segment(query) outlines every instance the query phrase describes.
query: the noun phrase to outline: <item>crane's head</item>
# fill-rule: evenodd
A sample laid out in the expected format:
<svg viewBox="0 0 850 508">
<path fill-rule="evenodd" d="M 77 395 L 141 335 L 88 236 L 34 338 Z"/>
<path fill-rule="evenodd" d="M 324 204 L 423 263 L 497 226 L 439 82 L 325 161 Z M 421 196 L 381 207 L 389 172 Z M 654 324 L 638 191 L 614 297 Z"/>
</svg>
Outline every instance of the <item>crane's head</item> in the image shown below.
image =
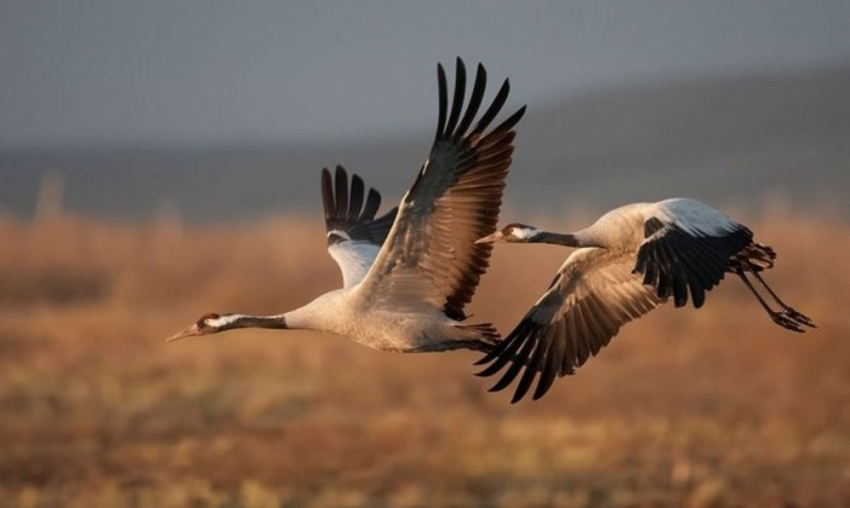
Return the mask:
<svg viewBox="0 0 850 508">
<path fill-rule="evenodd" d="M 540 231 L 532 226 L 520 223 L 511 223 L 504 227 L 503 229 L 492 234 L 479 239 L 474 243 L 479 244 L 505 242 L 510 243 L 523 243 L 532 242 L 539 235 Z"/>
<path fill-rule="evenodd" d="M 190 327 L 168 338 L 166 341 L 171 342 L 189 337 L 207 335 L 228 329 L 228 325 L 232 323 L 231 315 L 226 314 L 222 315 L 215 313 L 207 313 L 202 316 Z"/>
</svg>

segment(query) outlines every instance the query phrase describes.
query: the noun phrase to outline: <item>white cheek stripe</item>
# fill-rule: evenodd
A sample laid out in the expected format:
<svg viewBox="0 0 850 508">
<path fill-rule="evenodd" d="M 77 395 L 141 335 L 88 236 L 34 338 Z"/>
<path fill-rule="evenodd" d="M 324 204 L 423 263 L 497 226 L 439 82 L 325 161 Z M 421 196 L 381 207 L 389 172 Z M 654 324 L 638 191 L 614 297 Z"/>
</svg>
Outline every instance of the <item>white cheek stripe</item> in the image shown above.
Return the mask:
<svg viewBox="0 0 850 508">
<path fill-rule="evenodd" d="M 212 327 L 217 328 L 230 324 L 242 316 L 238 314 L 224 316 L 214 319 L 208 319 L 205 321 L 207 325 Z"/>
<path fill-rule="evenodd" d="M 525 240 L 535 236 L 535 235 L 539 233 L 539 230 L 532 228 L 514 228 L 513 231 L 514 236 L 519 239 Z"/>
</svg>

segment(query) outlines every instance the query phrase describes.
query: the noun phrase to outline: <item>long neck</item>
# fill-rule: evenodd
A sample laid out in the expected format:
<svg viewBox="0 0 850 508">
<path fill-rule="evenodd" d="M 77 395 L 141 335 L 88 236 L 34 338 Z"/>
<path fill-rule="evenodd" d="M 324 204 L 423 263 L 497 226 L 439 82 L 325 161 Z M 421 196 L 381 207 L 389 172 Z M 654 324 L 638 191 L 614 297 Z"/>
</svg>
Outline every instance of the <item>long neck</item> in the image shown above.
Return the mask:
<svg viewBox="0 0 850 508">
<path fill-rule="evenodd" d="M 570 247 L 605 247 L 606 245 L 604 241 L 598 237 L 590 227 L 573 233 L 558 233 L 542 230 L 528 240 L 531 242 L 560 245 Z"/>
<path fill-rule="evenodd" d="M 573 247 L 581 247 L 575 235 L 558 233 L 542 230 L 527 240 L 531 243 L 539 243 L 552 244 Z"/>
<path fill-rule="evenodd" d="M 232 314 L 223 318 L 228 321 L 222 329 L 226 330 L 240 328 L 292 329 L 304 329 L 323 330 L 323 316 L 326 312 L 327 302 L 332 293 L 327 293 L 306 305 L 282 314 L 267 316 L 259 316 L 243 314 Z"/>
<path fill-rule="evenodd" d="M 289 329 L 285 314 L 270 316 L 259 316 L 240 314 L 235 314 L 224 317 L 227 321 L 220 329 L 220 331 L 242 328 Z"/>
</svg>

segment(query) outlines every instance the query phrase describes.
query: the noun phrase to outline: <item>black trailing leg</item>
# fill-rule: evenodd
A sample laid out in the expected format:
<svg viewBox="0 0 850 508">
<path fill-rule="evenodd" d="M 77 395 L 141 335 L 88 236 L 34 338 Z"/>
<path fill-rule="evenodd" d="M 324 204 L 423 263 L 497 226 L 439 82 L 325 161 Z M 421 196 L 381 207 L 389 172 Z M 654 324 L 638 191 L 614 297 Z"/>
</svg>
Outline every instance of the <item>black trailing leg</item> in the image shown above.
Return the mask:
<svg viewBox="0 0 850 508">
<path fill-rule="evenodd" d="M 764 287 L 772 297 L 783 309 L 786 315 L 800 324 L 813 328 L 816 328 L 814 322 L 808 317 L 782 301 L 768 285 L 757 271 L 753 271 L 753 274 L 756 278 Z"/>
<path fill-rule="evenodd" d="M 797 332 L 802 332 L 801 323 L 794 319 L 784 311 L 776 311 L 771 308 L 754 287 L 746 276 L 743 269 L 739 267 L 736 267 L 735 273 L 741 278 L 754 295 L 773 321 L 780 326 L 789 330 Z"/>
</svg>

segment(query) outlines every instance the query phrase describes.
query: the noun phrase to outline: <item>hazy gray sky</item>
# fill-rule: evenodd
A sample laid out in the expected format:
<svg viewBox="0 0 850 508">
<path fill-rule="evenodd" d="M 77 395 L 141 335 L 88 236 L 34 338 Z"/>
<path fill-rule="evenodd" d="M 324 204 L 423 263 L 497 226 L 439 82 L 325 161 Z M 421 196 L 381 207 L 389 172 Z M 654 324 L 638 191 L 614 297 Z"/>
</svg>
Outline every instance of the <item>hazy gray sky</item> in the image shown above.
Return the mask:
<svg viewBox="0 0 850 508">
<path fill-rule="evenodd" d="M 850 4 L 847 0 L 599 1 L 546 3 L 507 1 L 455 2 L 413 2 L 151 1 L 140 2 L 8 0 L 0 3 L 0 149 L 51 147 L 131 146 L 143 144 L 212 146 L 217 144 L 310 142 L 370 138 L 403 130 L 430 129 L 436 117 L 435 65 L 462 56 L 469 64 L 483 60 L 494 81 L 510 75 L 516 101 L 536 105 L 593 87 L 757 70 L 827 65 L 850 60 Z"/>
</svg>

